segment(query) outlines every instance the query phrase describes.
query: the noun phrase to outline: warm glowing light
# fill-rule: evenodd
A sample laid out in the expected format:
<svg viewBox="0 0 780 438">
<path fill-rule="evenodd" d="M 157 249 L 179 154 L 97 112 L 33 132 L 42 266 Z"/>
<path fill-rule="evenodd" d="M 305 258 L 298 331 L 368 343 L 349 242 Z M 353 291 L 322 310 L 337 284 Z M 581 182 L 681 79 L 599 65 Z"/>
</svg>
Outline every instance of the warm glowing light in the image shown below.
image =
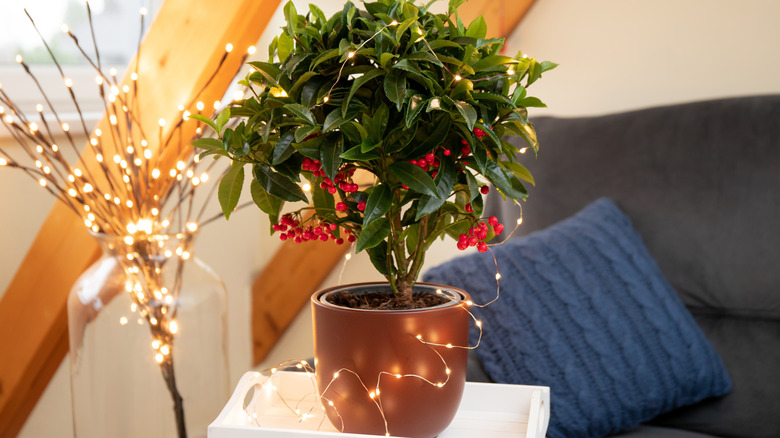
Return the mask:
<svg viewBox="0 0 780 438">
<path fill-rule="evenodd" d="M 519 151 L 521 154 L 525 154 L 527 151 L 527 147 L 524 147 L 519 150 Z"/>
<path fill-rule="evenodd" d="M 17 55 L 16 58 L 16 62 L 21 64 L 23 61 L 23 59 L 21 55 Z"/>
<path fill-rule="evenodd" d="M 351 52 L 348 52 L 347 58 L 351 59 L 352 58 L 355 56 L 355 52 L 349 51 Z"/>
<path fill-rule="evenodd" d="M 347 261 L 351 259 L 352 256 L 351 253 L 349 253 L 345 255 L 345 258 Z"/>
<path fill-rule="evenodd" d="M 89 193 L 93 191 L 93 186 L 90 184 L 88 183 L 84 185 L 83 190 L 85 193 Z"/>
<path fill-rule="evenodd" d="M 369 393 L 369 397 L 372 399 L 374 399 L 376 396 L 375 392 L 372 391 Z"/>
<path fill-rule="evenodd" d="M 497 281 L 498 280 L 501 278 L 501 274 L 500 273 L 496 273 L 495 277 Z"/>
<path fill-rule="evenodd" d="M 124 317 L 124 316 L 120 318 L 120 325 L 124 326 L 125 325 L 129 322 L 128 321 L 127 317 Z"/>
<path fill-rule="evenodd" d="M 68 190 L 68 194 L 72 197 L 76 197 L 77 196 L 77 192 L 76 190 L 71 188 L 71 189 Z"/>
<path fill-rule="evenodd" d="M 69 130 L 69 124 L 67 123 L 62 123 L 61 127 L 64 132 L 68 132 Z"/>
<path fill-rule="evenodd" d="M 46 187 L 47 186 L 47 182 L 45 179 L 41 178 L 39 181 L 39 183 L 42 187 Z M 0 165 L 6 165 L 2 163 L 6 160 L 4 160 L 0 159 Z"/>
<path fill-rule="evenodd" d="M 43 106 L 41 104 L 37 104 L 36 107 L 36 111 L 40 113 L 41 112 L 43 111 Z M 0 111 L 1 114 L 3 112 L 1 111 Z"/>
<path fill-rule="evenodd" d="M 133 72 L 132 72 L 130 76 L 131 80 L 136 81 L 138 78 L 139 77 L 137 73 Z"/>
<path fill-rule="evenodd" d="M 449 343 L 447 345 L 446 343 L 446 348 L 450 349 L 453 348 L 453 345 Z"/>
<path fill-rule="evenodd" d="M 312 191 L 311 190 L 311 185 L 309 183 L 305 183 L 304 185 L 303 183 L 302 190 L 306 192 Z"/>
<path fill-rule="evenodd" d="M 124 85 L 122 88 L 122 90 L 124 93 L 128 93 L 130 90 L 129 86 L 128 85 Z M 127 109 L 124 110 L 127 111 Z"/>
<path fill-rule="evenodd" d="M 521 225 L 523 221 L 523 218 L 521 217 L 517 219 L 517 225 Z"/>
<path fill-rule="evenodd" d="M 398 25 L 398 22 L 395 20 L 393 20 L 390 24 L 390 26 L 394 26 Z"/>
<path fill-rule="evenodd" d="M 459 81 L 463 78 L 459 75 L 455 75 L 454 79 L 455 81 Z"/>
<path fill-rule="evenodd" d="M 339 377 L 339 373 L 337 372 L 335 372 L 333 376 L 334 380 L 335 379 Z"/>
<path fill-rule="evenodd" d="M 196 107 L 198 111 L 202 111 L 205 107 L 205 104 L 202 102 L 200 101 L 196 103 Z"/>
<path fill-rule="evenodd" d="M 160 127 L 164 127 L 166 123 L 165 119 L 161 118 L 158 121 L 158 123 Z"/>
<path fill-rule="evenodd" d="M 170 349 L 168 345 L 164 345 L 160 348 L 160 352 L 164 355 L 168 355 L 170 353 Z"/>
<path fill-rule="evenodd" d="M 256 53 L 256 47 L 254 46 L 249 46 L 247 50 L 247 53 L 250 55 L 252 55 Z"/>
<path fill-rule="evenodd" d="M 142 7 L 139 12 L 141 13 L 139 14 L 143 16 L 147 15 L 148 12 L 147 9 Z"/>
<path fill-rule="evenodd" d="M 178 325 L 176 321 L 170 321 L 169 325 L 168 327 L 171 334 L 173 334 L 177 333 L 178 329 Z M 167 296 L 166 300 L 167 302 L 167 298 L 168 298 Z"/>
<path fill-rule="evenodd" d="M 68 34 L 69 32 L 69 27 L 65 24 L 64 23 L 61 27 L 61 31 L 64 33 Z"/>
<path fill-rule="evenodd" d="M 8 162 L 6 159 L 2 158 L 0 158 L 0 166 L 5 166 L 9 163 Z"/>
<path fill-rule="evenodd" d="M 326 103 L 329 101 L 329 97 L 327 96 L 326 95 L 323 99 L 323 102 Z"/>
<path fill-rule="evenodd" d="M 507 70 L 507 74 L 510 75 L 514 75 L 515 73 L 515 71 L 511 68 Z"/>
<path fill-rule="evenodd" d="M 228 43 L 225 48 L 226 52 L 230 53 L 234 49 L 233 44 L 229 43 Z"/>
<path fill-rule="evenodd" d="M 118 122 L 117 119 L 116 115 L 112 114 L 109 116 L 110 124 L 113 125 L 117 125 Z"/>
<path fill-rule="evenodd" d="M 190 222 L 186 224 L 186 228 L 191 232 L 193 232 L 197 231 L 198 227 L 198 224 L 194 222 Z"/>
<path fill-rule="evenodd" d="M 152 173 L 152 177 L 155 179 L 159 178 L 160 174 L 160 173 L 159 169 L 153 169 Z"/>
<path fill-rule="evenodd" d="M 164 359 L 164 357 L 161 353 L 157 353 L 155 356 L 155 360 L 159 363 L 162 363 Z"/>
</svg>

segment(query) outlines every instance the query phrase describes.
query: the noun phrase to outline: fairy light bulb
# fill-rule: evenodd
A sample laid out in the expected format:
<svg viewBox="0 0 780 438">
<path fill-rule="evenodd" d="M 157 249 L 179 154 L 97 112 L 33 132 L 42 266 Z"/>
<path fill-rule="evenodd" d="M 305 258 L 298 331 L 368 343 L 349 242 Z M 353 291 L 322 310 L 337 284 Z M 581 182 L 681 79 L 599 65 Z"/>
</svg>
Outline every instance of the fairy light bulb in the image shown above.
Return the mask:
<svg viewBox="0 0 780 438">
<path fill-rule="evenodd" d="M 73 83 L 71 79 L 69 78 L 65 78 L 64 81 L 64 83 L 67 88 L 71 88 L 73 85 Z"/>
<path fill-rule="evenodd" d="M 390 24 L 390 26 L 394 26 L 398 25 L 398 22 L 395 20 L 393 20 Z"/>
<path fill-rule="evenodd" d="M 302 190 L 305 192 L 310 192 L 311 190 L 311 185 L 309 183 L 305 183 L 304 185 L 303 183 Z"/>
<path fill-rule="evenodd" d="M 200 101 L 196 103 L 196 107 L 198 111 L 203 111 L 205 107 L 205 104 L 201 101 Z"/>
<path fill-rule="evenodd" d="M 455 75 L 454 78 L 455 81 L 459 81 L 463 79 L 462 78 L 460 75 Z"/>
<path fill-rule="evenodd" d="M 507 71 L 507 74 L 510 75 L 514 75 L 515 73 L 516 72 L 512 69 L 510 67 Z"/>
<path fill-rule="evenodd" d="M 501 275 L 500 273 L 496 273 L 495 275 L 495 279 L 497 280 L 501 279 Z"/>
<path fill-rule="evenodd" d="M 5 166 L 9 163 L 8 162 L 6 159 L 2 158 L 0 158 L 0 166 Z"/>
<path fill-rule="evenodd" d="M 140 15 L 144 16 L 147 15 L 148 11 L 145 7 L 141 7 L 139 11 Z"/>
<path fill-rule="evenodd" d="M 36 111 L 39 113 L 43 112 L 43 105 L 39 104 L 37 104 L 36 107 Z M 1 111 L 0 111 L 1 114 L 3 112 Z"/>
<path fill-rule="evenodd" d="M 168 328 L 171 334 L 175 334 L 178 332 L 179 328 L 177 323 L 174 319 L 174 321 L 170 321 Z"/>
<path fill-rule="evenodd" d="M 161 118 L 158 121 L 158 123 L 160 127 L 164 127 L 166 124 L 166 123 L 165 119 Z"/>
<path fill-rule="evenodd" d="M 20 55 L 16 55 L 16 58 L 15 59 L 17 63 L 21 64 L 23 61 L 23 57 Z"/>
<path fill-rule="evenodd" d="M 351 51 L 349 53 L 348 51 L 347 58 L 349 59 L 353 58 L 355 56 L 355 52 Z"/>
<path fill-rule="evenodd" d="M 228 53 L 232 52 L 233 48 L 234 48 L 233 44 L 229 43 L 227 43 L 225 49 L 226 52 Z"/>
<path fill-rule="evenodd" d="M 256 47 L 252 45 L 253 46 L 249 46 L 247 50 L 247 54 L 252 55 L 254 55 L 256 52 Z"/>
</svg>

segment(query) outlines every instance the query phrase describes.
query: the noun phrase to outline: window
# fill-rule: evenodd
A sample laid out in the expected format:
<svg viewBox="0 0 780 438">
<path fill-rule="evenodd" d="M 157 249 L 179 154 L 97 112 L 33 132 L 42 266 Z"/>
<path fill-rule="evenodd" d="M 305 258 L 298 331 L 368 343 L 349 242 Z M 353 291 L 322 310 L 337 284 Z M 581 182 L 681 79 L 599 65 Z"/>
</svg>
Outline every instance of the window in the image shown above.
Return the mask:
<svg viewBox="0 0 780 438">
<path fill-rule="evenodd" d="M 36 77 L 58 113 L 65 119 L 76 120 L 75 110 L 62 78 L 21 4 L 13 3 L 0 8 L 0 25 L 3 35 L 0 39 L 0 83 L 4 92 L 28 114 L 34 113 L 36 104 L 47 105 L 34 82 L 17 63 L 17 55 L 21 56 Z M 95 54 L 85 0 L 29 0 L 27 9 L 35 24 L 62 67 L 67 78 L 71 81 L 80 106 L 88 119 L 97 120 L 102 114 L 102 106 L 95 82 L 96 71 L 80 52 L 76 44 L 63 30 L 63 24 L 76 36 L 83 50 L 94 60 Z M 92 0 L 88 2 L 91 11 L 94 30 L 103 70 L 106 75 L 113 67 L 121 79 L 126 66 L 136 52 L 141 32 L 140 9 L 145 8 L 144 29 L 148 27 L 163 0 Z"/>
</svg>

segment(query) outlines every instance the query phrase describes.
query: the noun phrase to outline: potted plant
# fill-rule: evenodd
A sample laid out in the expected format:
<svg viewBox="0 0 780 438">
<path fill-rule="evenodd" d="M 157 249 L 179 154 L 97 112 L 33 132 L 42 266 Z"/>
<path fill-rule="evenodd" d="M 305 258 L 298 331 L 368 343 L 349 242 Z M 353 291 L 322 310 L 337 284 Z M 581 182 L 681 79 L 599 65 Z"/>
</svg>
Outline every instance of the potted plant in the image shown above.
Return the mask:
<svg viewBox="0 0 780 438">
<path fill-rule="evenodd" d="M 502 56 L 503 39 L 487 39 L 485 21 L 481 16 L 466 26 L 457 15 L 457 7 L 466 0 L 450 0 L 448 15 L 434 14 L 408 0 L 382 0 L 364 3 L 365 11 L 350 3 L 329 19 L 313 4 L 303 17 L 289 1 L 284 8 L 287 24 L 269 47 L 269 62 L 251 62 L 253 70 L 242 83 L 252 95 L 222 111 L 215 123 L 204 119 L 219 133 L 219 140 L 201 140 L 202 155 L 228 156 L 234 163 L 220 183 L 219 198 L 226 217 L 238 204 L 246 165 L 252 165 L 251 195 L 259 208 L 268 215 L 281 240 L 355 242 L 355 252 L 367 251 L 376 270 L 386 277 L 388 283 L 344 286 L 342 291 L 321 291 L 313 296 L 318 383 L 331 421 L 343 431 L 431 437 L 445 428 L 457 409 L 464 381 L 469 314 L 464 309 L 468 294 L 445 286 L 415 285 L 428 248 L 437 237 L 454 237 L 460 250 L 473 247 L 486 252 L 488 241 L 504 229 L 494 218 L 482 218 L 483 195 L 489 192 L 489 182 L 502 197 L 519 200 L 528 196 L 523 183 L 534 180 L 518 159 L 520 150 L 500 138 L 505 135 L 521 135 L 535 153 L 538 143 L 525 108 L 544 106 L 539 99 L 528 96 L 525 89 L 556 65 L 523 56 Z M 416 395 L 404 402 L 396 401 L 397 394 L 411 389 L 434 395 Z M 380 309 L 362 310 L 349 307 L 375 299 Z M 337 351 L 352 356 L 344 360 L 333 357 Z M 418 415 L 418 420 L 398 419 L 405 414 Z M 440 406 L 452 412 L 442 413 L 431 410 Z M 363 340 L 347 341 L 348 333 Z M 369 364 L 368 358 L 378 358 L 378 364 Z M 289 209 L 286 203 L 303 203 Z"/>
</svg>

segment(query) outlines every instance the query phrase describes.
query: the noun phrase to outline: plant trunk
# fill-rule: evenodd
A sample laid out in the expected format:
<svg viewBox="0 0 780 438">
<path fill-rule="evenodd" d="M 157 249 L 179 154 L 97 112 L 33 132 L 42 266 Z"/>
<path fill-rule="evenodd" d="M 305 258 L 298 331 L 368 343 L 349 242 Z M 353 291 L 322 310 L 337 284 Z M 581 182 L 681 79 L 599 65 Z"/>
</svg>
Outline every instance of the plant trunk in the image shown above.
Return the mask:
<svg viewBox="0 0 780 438">
<path fill-rule="evenodd" d="M 406 308 L 411 308 L 412 304 L 413 288 L 414 282 L 407 279 L 398 279 L 397 283 L 397 293 L 398 291 L 397 299 L 399 306 Z"/>
</svg>

